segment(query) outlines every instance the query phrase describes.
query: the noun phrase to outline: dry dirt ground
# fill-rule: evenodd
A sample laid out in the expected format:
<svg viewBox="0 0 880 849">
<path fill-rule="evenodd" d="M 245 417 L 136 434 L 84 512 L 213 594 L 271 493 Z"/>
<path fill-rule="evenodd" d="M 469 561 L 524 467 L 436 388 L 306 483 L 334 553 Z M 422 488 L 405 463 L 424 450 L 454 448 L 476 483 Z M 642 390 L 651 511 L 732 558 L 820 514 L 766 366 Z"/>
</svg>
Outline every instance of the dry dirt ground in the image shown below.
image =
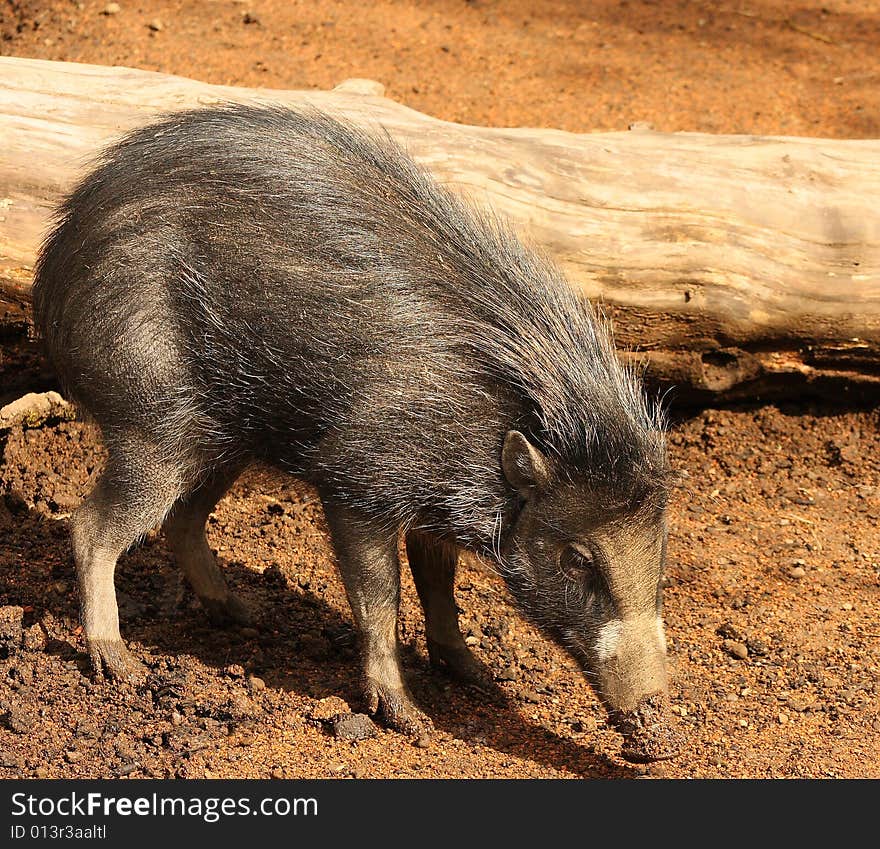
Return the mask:
<svg viewBox="0 0 880 849">
<path fill-rule="evenodd" d="M 124 632 L 153 673 L 147 685 L 135 690 L 92 681 L 86 672 L 65 520 L 102 458 L 94 433 L 76 421 L 10 432 L 0 442 L 0 605 L 24 606 L 24 639 L 0 640 L 0 776 L 316 777 L 331 776 L 579 777 L 880 776 L 880 421 L 876 412 L 811 405 L 806 399 L 795 406 L 708 410 L 677 418 L 670 434 L 673 458 L 683 477 L 672 504 L 666 614 L 675 705 L 691 743 L 679 759 L 649 768 L 627 764 L 595 698 L 565 657 L 516 615 L 499 580 L 484 565 L 468 561 L 457 582 L 463 629 L 498 683 L 490 697 L 468 691 L 428 670 L 416 592 L 405 577 L 402 637 L 412 690 L 438 731 L 419 745 L 387 730 L 359 743 L 335 738 L 324 719 L 358 704 L 354 637 L 319 506 L 308 489 L 259 469 L 248 474 L 220 504 L 208 531 L 231 582 L 259 614 L 255 629 L 223 631 L 210 626 L 181 580 L 160 535 L 152 536 L 120 562 L 118 581 Z M 118 14 L 101 14 L 107 3 L 0 1 L 0 51 L 8 54 L 138 66 L 219 82 L 286 87 L 328 87 L 351 75 L 377 78 L 401 101 L 442 118 L 480 123 L 557 126 L 572 130 L 622 129 L 632 120 L 649 120 L 659 129 L 865 137 L 880 135 L 880 6 L 866 2 L 593 2 L 385 2 L 121 3 Z M 13 334 L 2 340 L 0 403 L 52 383 L 32 345 Z"/>
</svg>

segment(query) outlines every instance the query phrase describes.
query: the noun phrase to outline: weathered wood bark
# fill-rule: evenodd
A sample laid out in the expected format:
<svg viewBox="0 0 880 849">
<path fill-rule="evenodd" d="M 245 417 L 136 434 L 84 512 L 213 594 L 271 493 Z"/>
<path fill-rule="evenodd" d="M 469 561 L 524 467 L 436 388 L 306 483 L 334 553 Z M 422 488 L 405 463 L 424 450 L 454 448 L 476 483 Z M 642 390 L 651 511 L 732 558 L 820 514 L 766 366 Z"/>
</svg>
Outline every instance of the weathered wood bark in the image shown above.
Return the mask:
<svg viewBox="0 0 880 849">
<path fill-rule="evenodd" d="M 27 308 L 35 252 L 54 205 L 104 143 L 160 112 L 228 100 L 256 99 L 322 107 L 358 123 L 384 127 L 443 181 L 511 216 L 526 237 L 556 258 L 578 290 L 605 303 L 621 346 L 635 348 L 658 382 L 678 384 L 678 400 L 797 395 L 805 391 L 880 397 L 880 142 L 660 133 L 645 131 L 580 135 L 545 129 L 494 129 L 457 125 L 427 117 L 381 96 L 381 85 L 352 80 L 330 92 L 253 90 L 224 87 L 130 69 L 0 58 L 0 295 L 8 320 Z"/>
</svg>

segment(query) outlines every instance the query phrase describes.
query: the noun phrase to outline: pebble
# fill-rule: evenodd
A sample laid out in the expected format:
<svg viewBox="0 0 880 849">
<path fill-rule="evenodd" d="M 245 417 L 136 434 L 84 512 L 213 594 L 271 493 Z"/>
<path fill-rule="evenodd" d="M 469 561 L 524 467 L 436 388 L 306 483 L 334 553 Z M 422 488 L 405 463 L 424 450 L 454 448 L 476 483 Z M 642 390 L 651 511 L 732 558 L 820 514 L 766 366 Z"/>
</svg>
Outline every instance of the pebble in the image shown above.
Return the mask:
<svg viewBox="0 0 880 849">
<path fill-rule="evenodd" d="M 426 749 L 430 747 L 431 742 L 430 738 L 428 734 L 422 734 L 414 741 L 414 747 L 422 749 Z"/>
<path fill-rule="evenodd" d="M 334 736 L 340 739 L 356 742 L 374 737 L 378 732 L 376 725 L 368 715 L 356 713 L 344 713 L 331 718 L 329 722 L 331 731 Z"/>
<path fill-rule="evenodd" d="M 122 10 L 119 4 L 115 2 L 111 2 L 106 5 L 101 13 L 107 16 L 111 16 L 117 14 Z"/>
<path fill-rule="evenodd" d="M 259 692 L 265 690 L 266 686 L 265 682 L 262 678 L 252 675 L 247 678 L 248 685 L 252 692 Z"/>
<path fill-rule="evenodd" d="M 271 778 L 280 780 L 284 778 L 284 772 L 282 768 L 276 766 L 271 772 Z"/>
<path fill-rule="evenodd" d="M 788 715 L 780 711 L 777 718 L 780 724 L 787 724 L 789 720 Z"/>
<path fill-rule="evenodd" d="M 541 702 L 541 696 L 537 693 L 531 690 L 524 690 L 521 694 L 521 698 L 530 703 L 537 704 Z"/>
<path fill-rule="evenodd" d="M 4 650 L 7 655 L 15 653 L 21 643 L 22 637 L 22 619 L 24 615 L 24 609 L 19 606 L 2 606 L 0 610 L 0 649 Z"/>
<path fill-rule="evenodd" d="M 759 656 L 766 656 L 769 652 L 769 646 L 760 637 L 749 637 L 745 642 L 750 655 Z"/>
<path fill-rule="evenodd" d="M 148 26 L 151 31 L 155 32 L 159 32 L 164 29 L 164 25 L 160 19 L 155 19 L 150 22 Z"/>
<path fill-rule="evenodd" d="M 519 673 L 515 666 L 510 665 L 497 674 L 497 680 L 502 681 L 516 681 L 519 677 Z"/>
<path fill-rule="evenodd" d="M 70 750 L 65 753 L 65 759 L 70 763 L 75 763 L 82 759 L 82 753 L 75 750 Z"/>
<path fill-rule="evenodd" d="M 806 570 L 801 566 L 795 566 L 788 569 L 788 574 L 790 578 L 797 580 L 803 579 L 806 575 Z"/>
<path fill-rule="evenodd" d="M 598 724 L 595 718 L 591 717 L 583 717 L 583 718 L 572 721 L 571 726 L 573 732 L 577 734 L 585 734 L 594 732 L 598 729 Z"/>
<path fill-rule="evenodd" d="M 39 623 L 35 624 L 24 630 L 22 636 L 22 645 L 27 651 L 40 652 L 45 650 L 47 643 L 47 637 L 45 632 Z"/>
<path fill-rule="evenodd" d="M 45 766 L 41 765 L 34 770 L 35 777 L 40 778 L 47 778 L 49 774 L 49 769 Z"/>
<path fill-rule="evenodd" d="M 743 643 L 739 641 L 729 639 L 725 639 L 722 644 L 724 651 L 732 656 L 742 660 L 747 659 L 749 655 L 748 647 Z"/>
<path fill-rule="evenodd" d="M 25 734 L 32 730 L 37 721 L 20 708 L 13 707 L 2 720 L 7 728 L 17 734 Z"/>
<path fill-rule="evenodd" d="M 787 698 L 786 703 L 790 709 L 796 712 L 804 712 L 809 710 L 811 706 L 811 701 L 806 698 L 793 695 Z"/>
</svg>

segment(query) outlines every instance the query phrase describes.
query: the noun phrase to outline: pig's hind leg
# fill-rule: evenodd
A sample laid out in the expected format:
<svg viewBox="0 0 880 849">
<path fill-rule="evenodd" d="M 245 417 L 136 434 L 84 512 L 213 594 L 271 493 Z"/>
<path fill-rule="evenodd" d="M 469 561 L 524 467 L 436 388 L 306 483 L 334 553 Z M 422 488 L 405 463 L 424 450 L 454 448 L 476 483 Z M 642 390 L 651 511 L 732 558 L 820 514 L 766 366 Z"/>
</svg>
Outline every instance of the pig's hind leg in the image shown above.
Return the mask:
<svg viewBox="0 0 880 849">
<path fill-rule="evenodd" d="M 445 670 L 468 685 L 489 691 L 493 686 L 489 675 L 467 646 L 459 628 L 458 613 L 454 596 L 454 582 L 459 552 L 454 547 L 431 538 L 419 532 L 410 532 L 406 538 L 407 556 L 418 594 L 425 614 L 426 641 L 430 660 L 434 667 Z"/>
<path fill-rule="evenodd" d="M 105 434 L 108 461 L 95 487 L 75 512 L 72 519 L 72 540 L 79 587 L 83 629 L 93 667 L 98 674 L 104 673 L 118 680 L 138 681 L 145 676 L 146 670 L 125 646 L 120 634 L 114 575 L 118 557 L 160 522 L 179 495 L 183 476 L 179 467 L 161 456 L 136 434 Z"/>
<path fill-rule="evenodd" d="M 245 605 L 229 588 L 206 539 L 205 526 L 210 513 L 238 476 L 240 467 L 218 469 L 203 480 L 193 492 L 180 499 L 166 519 L 163 529 L 176 560 L 211 620 L 220 625 L 232 623 L 249 624 L 252 620 L 249 610 Z"/>
</svg>

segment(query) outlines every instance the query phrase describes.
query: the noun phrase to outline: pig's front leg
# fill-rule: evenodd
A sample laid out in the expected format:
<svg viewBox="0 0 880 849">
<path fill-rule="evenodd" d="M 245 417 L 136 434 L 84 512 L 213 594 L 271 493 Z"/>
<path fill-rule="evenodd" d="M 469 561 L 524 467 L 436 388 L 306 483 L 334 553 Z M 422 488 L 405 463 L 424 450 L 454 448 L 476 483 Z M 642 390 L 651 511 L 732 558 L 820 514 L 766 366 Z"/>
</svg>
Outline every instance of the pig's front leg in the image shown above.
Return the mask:
<svg viewBox="0 0 880 849">
<path fill-rule="evenodd" d="M 370 713 L 379 713 L 390 727 L 408 734 L 418 734 L 430 727 L 430 720 L 414 705 L 403 679 L 399 660 L 397 626 L 400 586 L 397 534 L 376 526 L 356 511 L 322 498 L 344 584 L 361 640 L 365 678 L 365 696 Z"/>
</svg>

